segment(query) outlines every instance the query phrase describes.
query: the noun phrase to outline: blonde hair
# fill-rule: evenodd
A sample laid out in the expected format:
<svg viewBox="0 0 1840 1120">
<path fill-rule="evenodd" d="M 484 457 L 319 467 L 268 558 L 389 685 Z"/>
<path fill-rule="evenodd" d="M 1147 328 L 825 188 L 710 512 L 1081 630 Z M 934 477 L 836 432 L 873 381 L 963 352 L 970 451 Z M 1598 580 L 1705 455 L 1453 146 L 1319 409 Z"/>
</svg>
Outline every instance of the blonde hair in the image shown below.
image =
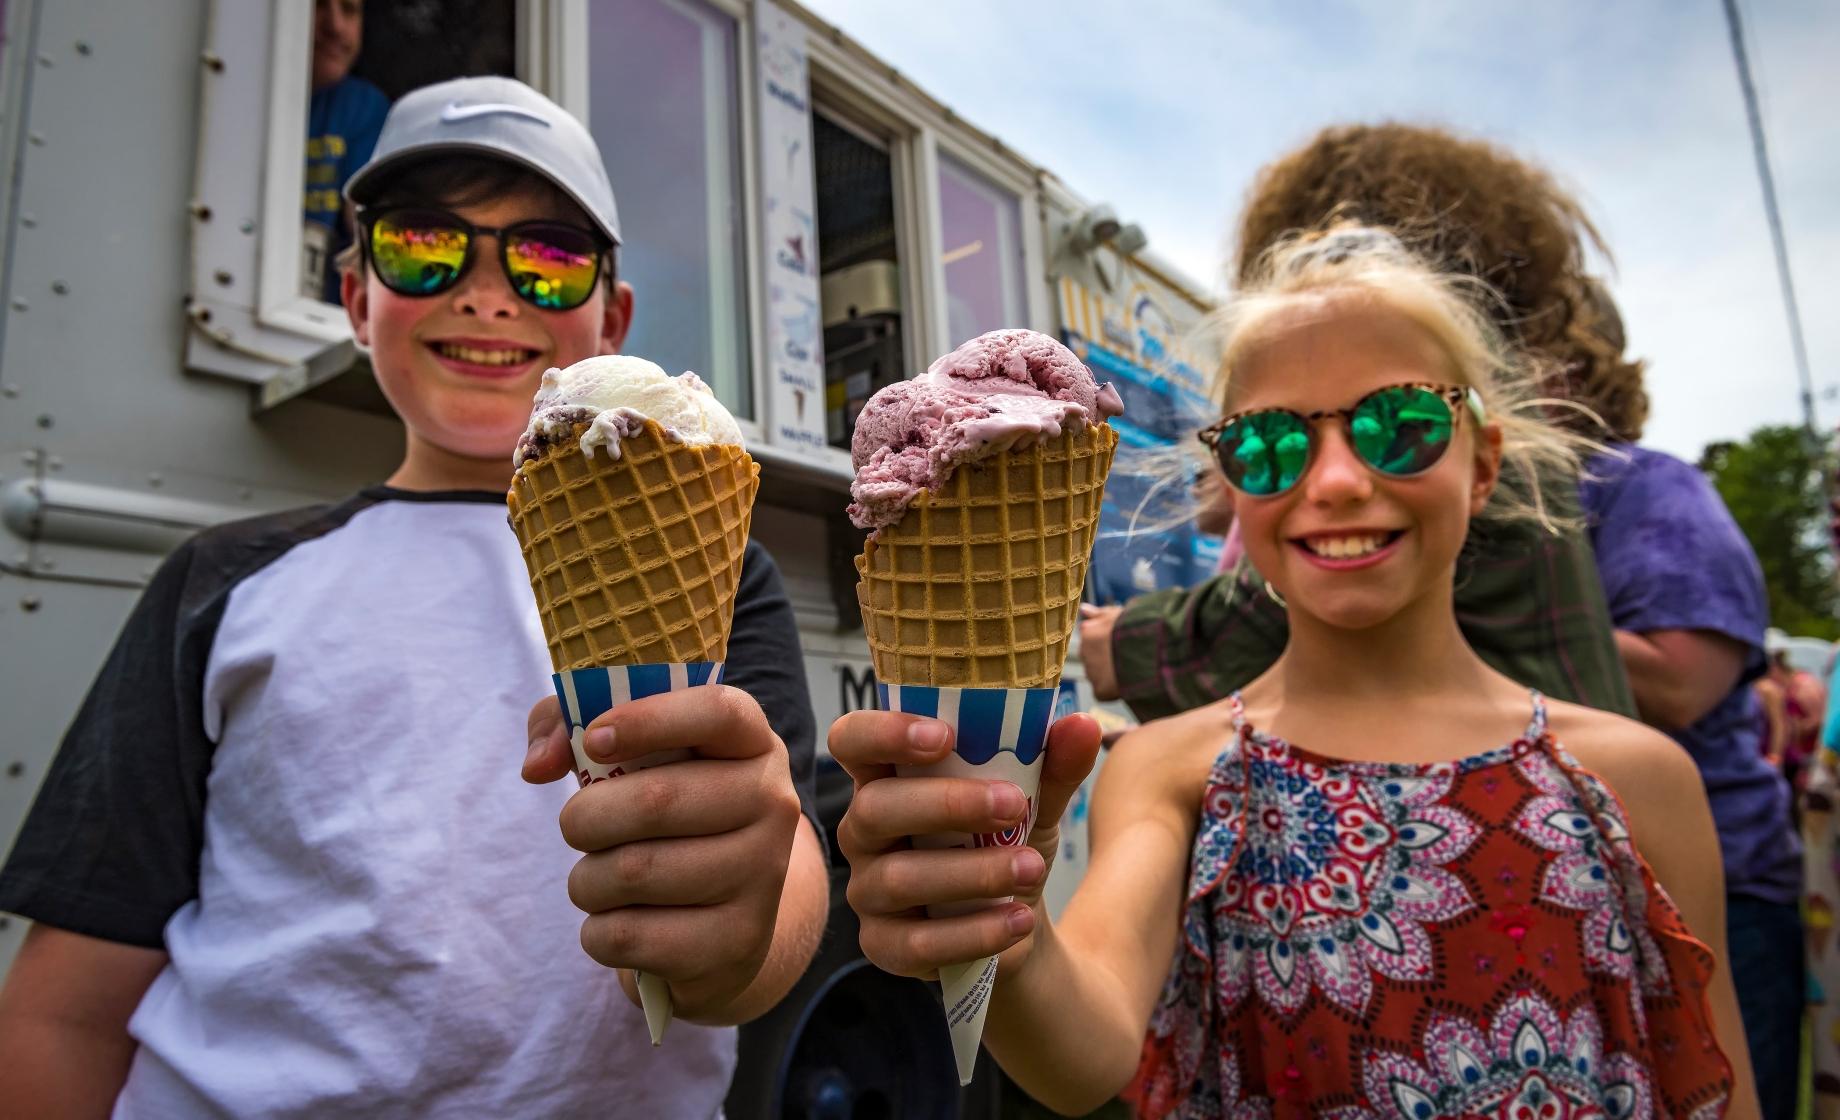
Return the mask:
<svg viewBox="0 0 1840 1120">
<path fill-rule="evenodd" d="M 1346 222 L 1318 231 L 1288 236 L 1271 245 L 1242 273 L 1243 287 L 1211 320 L 1210 330 L 1218 339 L 1221 357 L 1214 394 L 1226 409 L 1232 393 L 1234 368 L 1261 333 L 1280 313 L 1323 303 L 1328 298 L 1353 295 L 1400 314 L 1429 334 L 1448 358 L 1459 385 L 1476 390 L 1488 419 L 1501 429 L 1503 461 L 1522 482 L 1497 486 L 1481 518 L 1495 522 L 1534 521 L 1555 533 L 1575 526 L 1575 519 L 1555 512 L 1544 497 L 1544 484 L 1557 478 L 1574 485 L 1583 455 L 1601 446 L 1551 420 L 1551 409 L 1584 411 L 1580 405 L 1534 397 L 1537 380 L 1526 357 L 1505 342 L 1487 309 L 1497 297 L 1480 279 L 1461 273 L 1438 273 L 1389 231 Z"/>
</svg>

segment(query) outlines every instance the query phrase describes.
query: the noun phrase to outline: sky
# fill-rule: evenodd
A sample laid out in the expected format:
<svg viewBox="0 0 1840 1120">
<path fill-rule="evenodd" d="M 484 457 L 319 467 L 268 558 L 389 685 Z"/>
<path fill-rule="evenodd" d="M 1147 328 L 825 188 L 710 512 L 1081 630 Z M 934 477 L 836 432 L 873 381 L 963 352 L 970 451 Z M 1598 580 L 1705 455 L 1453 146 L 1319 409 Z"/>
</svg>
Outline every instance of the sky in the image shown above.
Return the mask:
<svg viewBox="0 0 1840 1120">
<path fill-rule="evenodd" d="M 918 5 L 872 0 L 802 1 L 964 118 L 1052 172 L 1085 200 L 1108 203 L 1147 231 L 1152 251 L 1206 286 L 1220 290 L 1231 225 L 1255 170 L 1333 122 L 1393 120 L 1434 124 L 1491 140 L 1546 167 L 1582 200 L 1615 257 L 1611 283 L 1624 313 L 1631 351 L 1647 359 L 1652 412 L 1644 442 L 1692 460 L 1711 441 L 1741 438 L 1760 425 L 1800 422 L 1801 408 L 1793 351 L 1723 7 L 1718 0 L 1556 0 L 1538 5 L 1497 0 L 940 0 Z M 1840 424 L 1840 80 L 1840 5 L 1830 0 L 1742 0 L 1741 8 L 1767 136 L 1822 429 Z"/>
</svg>

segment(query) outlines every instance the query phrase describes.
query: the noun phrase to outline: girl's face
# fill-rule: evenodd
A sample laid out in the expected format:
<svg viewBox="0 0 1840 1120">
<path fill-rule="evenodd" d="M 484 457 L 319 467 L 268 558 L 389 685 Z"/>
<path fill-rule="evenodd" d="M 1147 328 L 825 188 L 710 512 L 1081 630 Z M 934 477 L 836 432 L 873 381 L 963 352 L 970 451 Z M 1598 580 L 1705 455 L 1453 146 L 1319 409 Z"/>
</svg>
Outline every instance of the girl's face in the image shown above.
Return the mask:
<svg viewBox="0 0 1840 1120">
<path fill-rule="evenodd" d="M 1380 474 L 1356 454 L 1343 421 L 1331 417 L 1313 422 L 1314 453 L 1300 481 L 1279 495 L 1262 498 L 1235 491 L 1232 499 L 1249 557 L 1290 606 L 1341 629 L 1369 629 L 1432 595 L 1449 602 L 1453 570 L 1472 516 L 1482 509 L 1498 477 L 1502 435 L 1495 424 L 1478 425 L 1468 408 L 1457 407 L 1451 445 L 1432 467 L 1409 478 Z M 1229 400 L 1232 413 L 1280 407 L 1302 414 L 1349 407 L 1374 390 L 1413 381 L 1459 386 L 1464 383 L 1434 336 L 1406 316 L 1366 297 L 1341 293 L 1282 311 L 1261 327 L 1235 367 Z"/>
<path fill-rule="evenodd" d="M 631 290 L 622 282 L 611 292 L 599 281 L 592 296 L 580 306 L 563 312 L 539 308 L 516 295 L 500 266 L 495 235 L 482 235 L 471 265 L 453 288 L 428 297 L 403 296 L 384 285 L 373 269 L 345 275 L 343 297 L 356 339 L 367 347 L 381 388 L 415 439 L 466 459 L 503 459 L 506 466 L 529 417 L 533 398 L 544 370 L 620 349 L 631 316 Z M 582 222 L 540 191 L 513 191 L 485 203 L 445 208 L 477 225 L 498 228 L 534 219 Z"/>
</svg>

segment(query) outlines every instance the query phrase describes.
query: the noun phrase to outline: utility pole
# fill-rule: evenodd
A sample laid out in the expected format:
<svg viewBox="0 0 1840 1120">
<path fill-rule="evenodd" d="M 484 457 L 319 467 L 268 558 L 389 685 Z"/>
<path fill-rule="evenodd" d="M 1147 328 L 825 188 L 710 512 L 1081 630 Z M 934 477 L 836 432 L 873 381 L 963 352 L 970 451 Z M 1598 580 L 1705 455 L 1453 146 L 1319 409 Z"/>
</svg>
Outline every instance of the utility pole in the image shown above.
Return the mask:
<svg viewBox="0 0 1840 1120">
<path fill-rule="evenodd" d="M 1722 0 L 1750 129 L 1754 154 L 1761 183 L 1767 222 L 1772 238 L 1778 275 L 1799 382 L 1804 427 L 1811 438 L 1818 438 L 1814 412 L 1812 381 L 1766 142 L 1764 129 L 1747 55 L 1737 0 Z"/>
</svg>

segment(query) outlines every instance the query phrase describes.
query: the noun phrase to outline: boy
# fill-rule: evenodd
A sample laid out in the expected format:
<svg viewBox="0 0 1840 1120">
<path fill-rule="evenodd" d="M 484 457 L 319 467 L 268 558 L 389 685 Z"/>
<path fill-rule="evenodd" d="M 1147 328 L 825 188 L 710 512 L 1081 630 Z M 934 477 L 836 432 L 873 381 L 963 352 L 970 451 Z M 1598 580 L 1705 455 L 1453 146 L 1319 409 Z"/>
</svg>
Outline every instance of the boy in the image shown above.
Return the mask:
<svg viewBox="0 0 1840 1120">
<path fill-rule="evenodd" d="M 504 518 L 511 452 L 543 369 L 619 348 L 631 316 L 632 290 L 612 275 L 619 225 L 599 153 L 581 124 L 520 82 L 478 77 L 417 90 L 393 108 L 372 160 L 346 188 L 359 213 L 361 259 L 344 261 L 343 294 L 353 330 L 408 431 L 404 459 L 387 483 L 341 503 L 219 527 L 182 546 L 150 585 L 76 719 L 0 879 L 0 907 L 36 921 L 0 995 L 0 1099 L 23 1116 L 444 1116 L 717 1115 L 735 1061 L 732 1029 L 777 1002 L 807 965 L 825 923 L 823 854 L 808 820 L 814 730 L 790 608 L 770 558 L 750 544 L 727 657 L 729 685 L 637 701 L 615 721 L 611 758 L 689 746 L 701 757 L 581 790 L 520 784 L 502 752 L 551 672 L 518 549 Z M 628 971 L 649 971 L 670 983 L 678 1019 L 661 1049 L 651 1049 Z M 446 267 L 379 271 L 377 227 L 456 251 Z M 537 286 L 512 260 L 568 263 L 571 284 Z M 501 250 L 507 236 L 533 256 Z"/>
</svg>

